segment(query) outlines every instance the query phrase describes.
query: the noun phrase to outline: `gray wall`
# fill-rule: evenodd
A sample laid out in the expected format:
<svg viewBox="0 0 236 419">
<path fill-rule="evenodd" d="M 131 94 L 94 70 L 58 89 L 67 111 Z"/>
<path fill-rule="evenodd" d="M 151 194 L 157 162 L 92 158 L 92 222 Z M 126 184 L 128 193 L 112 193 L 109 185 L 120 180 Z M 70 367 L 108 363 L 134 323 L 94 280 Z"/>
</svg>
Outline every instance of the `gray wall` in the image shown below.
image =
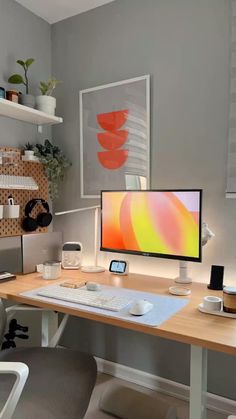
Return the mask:
<svg viewBox="0 0 236 419">
<path fill-rule="evenodd" d="M 36 87 L 40 80 L 47 79 L 51 74 L 51 30 L 50 25 L 27 10 L 12 0 L 0 0 L 0 86 L 7 88 L 18 88 L 18 86 L 8 85 L 7 80 L 10 75 L 19 71 L 20 67 L 14 62 L 18 59 L 25 59 L 30 57 L 34 57 L 36 61 L 32 66 L 30 70 L 30 76 L 32 91 L 35 94 L 39 94 Z M 0 146 L 21 147 L 27 142 L 41 141 L 45 136 L 50 135 L 51 129 L 45 128 L 42 135 L 37 135 L 37 130 L 36 126 L 6 118 L 0 117 Z M 0 271 L 7 270 L 18 273 L 21 268 L 20 245 L 20 237 L 0 238 Z M 30 327 L 30 332 L 31 340 L 36 344 L 39 340 L 39 336 L 35 336 L 39 319 L 34 315 L 30 317 L 30 321 L 28 315 L 20 314 L 18 318 L 19 323 Z"/>
<path fill-rule="evenodd" d="M 13 0 L 0 0 L 0 86 L 7 88 L 20 88 L 23 92 L 24 86 L 8 85 L 7 80 L 10 75 L 14 73 L 20 72 L 20 67 L 15 63 L 17 59 L 25 59 L 31 57 L 35 58 L 36 62 L 32 66 L 29 73 L 31 84 L 30 82 L 32 94 L 39 94 L 37 87 L 40 80 L 47 79 L 51 73 L 51 32 L 50 25 L 21 6 Z M 0 142 L 0 146 L 23 146 L 27 141 L 34 142 L 36 139 L 41 140 L 41 136 L 37 136 L 37 130 L 35 126 L 1 117 L 0 120 L 0 129 L 1 135 Z M 50 133 L 50 130 L 44 129 L 42 138 Z"/>
<path fill-rule="evenodd" d="M 52 60 L 53 70 L 64 82 L 58 91 L 59 110 L 66 120 L 63 126 L 55 128 L 54 135 L 72 160 L 73 165 L 62 189 L 61 199 L 56 204 L 58 210 L 93 205 L 94 201 L 80 200 L 79 177 L 79 119 L 78 90 L 106 83 L 149 73 L 151 74 L 151 142 L 151 183 L 153 188 L 203 187 L 204 191 L 204 218 L 216 234 L 215 238 L 204 250 L 203 264 L 191 264 L 193 280 L 207 282 L 209 278 L 209 268 L 212 263 L 226 265 L 226 281 L 235 285 L 236 259 L 235 239 L 236 235 L 236 200 L 225 200 L 227 141 L 227 131 L 229 96 L 229 50 L 230 28 L 230 0 L 118 0 L 107 5 L 53 25 L 52 32 Z M 72 319 L 64 337 L 64 344 L 89 350 L 102 357 L 148 371 L 184 383 L 188 383 L 189 350 L 187 346 L 76 319 Z M 236 399 L 236 358 L 210 352 L 209 391 Z M 56 227 L 62 228 L 66 239 L 82 241 L 86 250 L 85 264 L 92 259 L 93 221 L 92 214 L 83 214 L 57 218 Z M 163 275 L 173 277 L 177 274 L 177 263 L 166 260 L 130 257 L 131 270 L 135 272 L 148 272 L 154 275 Z M 103 255 L 100 259 L 107 264 L 113 255 Z"/>
</svg>

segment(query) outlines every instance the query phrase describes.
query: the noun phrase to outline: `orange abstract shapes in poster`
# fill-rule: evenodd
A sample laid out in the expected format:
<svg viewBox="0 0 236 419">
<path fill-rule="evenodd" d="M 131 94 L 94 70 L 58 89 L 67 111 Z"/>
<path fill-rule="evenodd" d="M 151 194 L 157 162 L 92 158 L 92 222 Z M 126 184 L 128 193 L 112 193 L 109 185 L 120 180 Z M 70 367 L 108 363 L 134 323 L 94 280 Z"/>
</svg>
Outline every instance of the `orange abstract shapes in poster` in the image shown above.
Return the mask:
<svg viewBox="0 0 236 419">
<path fill-rule="evenodd" d="M 98 114 L 97 117 L 97 121 L 101 128 L 105 131 L 112 131 L 120 129 L 125 123 L 127 119 L 129 113 L 128 109 L 124 109 L 126 110 L 113 111 L 113 112 Z"/>
<path fill-rule="evenodd" d="M 111 150 L 109 151 L 101 152 L 97 152 L 99 161 L 103 167 L 110 170 L 114 170 L 119 168 L 124 164 L 128 157 L 128 150 Z"/>
<path fill-rule="evenodd" d="M 128 150 L 118 150 L 127 142 L 129 131 L 127 130 L 120 130 L 127 120 L 128 115 L 129 111 L 126 109 L 97 115 L 97 121 L 101 127 L 106 132 L 98 133 L 97 136 L 98 141 L 103 148 L 110 151 L 100 152 L 97 153 L 100 164 L 105 168 L 110 170 L 114 170 L 120 168 L 126 161 L 128 157 Z"/>
<path fill-rule="evenodd" d="M 107 150 L 112 150 L 117 149 L 121 147 L 126 143 L 128 136 L 128 130 L 117 130 L 115 131 L 99 133 L 98 132 L 97 137 L 99 142 L 102 147 Z"/>
</svg>

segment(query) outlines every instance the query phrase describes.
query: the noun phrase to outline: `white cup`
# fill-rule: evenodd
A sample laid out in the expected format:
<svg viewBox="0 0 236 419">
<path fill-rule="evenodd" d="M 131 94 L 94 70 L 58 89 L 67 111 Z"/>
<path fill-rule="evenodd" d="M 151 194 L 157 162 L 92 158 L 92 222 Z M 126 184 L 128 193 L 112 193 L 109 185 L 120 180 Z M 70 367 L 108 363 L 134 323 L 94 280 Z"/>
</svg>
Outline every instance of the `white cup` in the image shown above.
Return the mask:
<svg viewBox="0 0 236 419">
<path fill-rule="evenodd" d="M 209 311 L 220 311 L 222 306 L 222 298 L 221 298 L 214 296 L 205 296 L 203 300 L 203 308 Z"/>
<path fill-rule="evenodd" d="M 9 219 L 10 218 L 19 218 L 20 210 L 20 205 L 3 205 L 3 218 Z"/>
<path fill-rule="evenodd" d="M 48 261 L 46 262 L 42 263 L 44 264 L 37 265 L 37 272 L 42 273 L 43 279 L 50 280 L 57 279 L 60 277 L 61 273 L 61 262 L 57 261 Z"/>
<path fill-rule="evenodd" d="M 3 217 L 3 205 L 0 205 L 0 219 L 4 218 Z"/>
</svg>

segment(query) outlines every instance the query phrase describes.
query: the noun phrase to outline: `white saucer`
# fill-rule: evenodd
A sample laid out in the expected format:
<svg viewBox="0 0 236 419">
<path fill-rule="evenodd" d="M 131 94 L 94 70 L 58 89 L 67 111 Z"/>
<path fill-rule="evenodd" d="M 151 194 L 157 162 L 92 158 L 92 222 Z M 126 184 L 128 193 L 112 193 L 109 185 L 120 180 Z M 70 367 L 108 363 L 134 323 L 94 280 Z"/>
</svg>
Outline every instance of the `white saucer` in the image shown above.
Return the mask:
<svg viewBox="0 0 236 419">
<path fill-rule="evenodd" d="M 191 290 L 188 288 L 181 286 L 173 286 L 169 288 L 169 293 L 175 295 L 182 296 L 186 296 L 191 294 Z"/>
</svg>

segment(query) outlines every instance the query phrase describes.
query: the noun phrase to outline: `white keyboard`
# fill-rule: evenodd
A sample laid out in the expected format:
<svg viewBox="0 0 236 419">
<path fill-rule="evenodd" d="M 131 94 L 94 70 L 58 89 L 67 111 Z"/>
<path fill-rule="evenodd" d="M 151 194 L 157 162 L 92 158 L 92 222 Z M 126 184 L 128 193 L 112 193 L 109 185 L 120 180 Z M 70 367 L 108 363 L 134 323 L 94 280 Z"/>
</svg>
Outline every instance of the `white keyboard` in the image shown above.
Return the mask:
<svg viewBox="0 0 236 419">
<path fill-rule="evenodd" d="M 56 285 L 46 289 L 37 292 L 37 295 L 41 296 L 65 301 L 103 309 L 117 312 L 121 310 L 133 301 L 124 297 L 108 295 L 102 292 L 98 291 L 88 291 L 85 289 L 75 289 L 63 287 Z"/>
<path fill-rule="evenodd" d="M 32 190 L 38 190 L 38 186 L 34 179 L 32 177 L 22 176 L 4 175 L 0 175 L 0 189 L 11 189 Z"/>
</svg>

